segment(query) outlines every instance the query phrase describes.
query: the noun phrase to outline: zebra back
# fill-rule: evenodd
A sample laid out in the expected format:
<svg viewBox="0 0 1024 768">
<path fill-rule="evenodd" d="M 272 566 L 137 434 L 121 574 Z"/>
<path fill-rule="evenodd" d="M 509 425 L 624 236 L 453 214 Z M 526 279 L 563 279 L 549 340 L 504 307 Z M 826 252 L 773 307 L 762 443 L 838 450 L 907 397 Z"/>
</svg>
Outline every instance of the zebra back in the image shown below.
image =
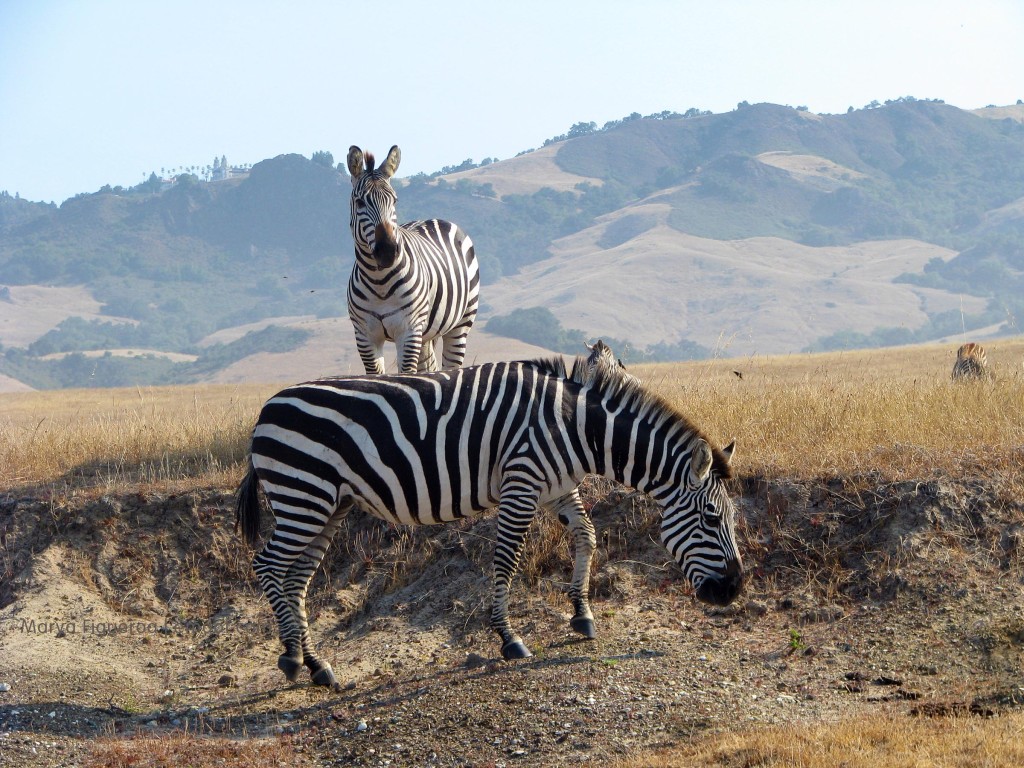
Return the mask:
<svg viewBox="0 0 1024 768">
<path fill-rule="evenodd" d="M 957 358 L 954 364 L 951 376 L 953 380 L 960 381 L 984 378 L 988 374 L 986 350 L 981 345 L 972 341 L 959 346 L 957 353 Z"/>
</svg>

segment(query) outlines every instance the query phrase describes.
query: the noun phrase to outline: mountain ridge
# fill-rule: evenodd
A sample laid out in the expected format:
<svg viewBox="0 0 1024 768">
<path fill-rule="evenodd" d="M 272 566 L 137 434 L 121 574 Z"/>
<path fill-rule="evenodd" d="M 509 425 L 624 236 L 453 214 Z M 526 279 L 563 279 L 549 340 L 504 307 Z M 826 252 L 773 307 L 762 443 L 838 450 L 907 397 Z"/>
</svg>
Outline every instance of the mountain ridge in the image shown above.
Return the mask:
<svg viewBox="0 0 1024 768">
<path fill-rule="evenodd" d="M 396 180 L 400 220 L 438 216 L 459 222 L 476 242 L 484 276 L 479 334 L 491 318 L 541 300 L 563 327 L 628 342 L 642 358 L 654 345 L 684 341 L 717 350 L 711 339 L 752 337 L 742 351 L 793 351 L 821 345 L 900 343 L 942 336 L 963 325 L 1014 333 L 1024 294 L 1024 161 L 1024 106 L 989 108 L 982 117 L 944 104 L 908 99 L 843 115 L 820 115 L 777 105 L 743 105 L 724 115 L 630 117 L 600 130 L 585 130 L 521 156 L 429 179 L 422 175 Z M 84 325 L 51 325 L 28 343 L 0 320 L 0 372 L 38 386 L 73 386 L 75 370 L 58 374 L 41 357 L 116 347 L 209 356 L 200 343 L 217 332 L 281 317 L 344 318 L 344 290 L 352 259 L 346 212 L 349 184 L 344 172 L 294 153 L 256 163 L 246 178 L 208 183 L 186 180 L 167 191 L 110 189 L 69 199 L 58 208 L 0 195 L 0 286 L 80 286 L 99 307 Z M 845 264 L 884 243 L 916 253 L 901 274 L 878 274 L 855 291 L 848 276 L 848 303 L 838 300 L 822 258 Z M 680 260 L 693 279 L 660 281 L 640 268 L 651 251 Z M 589 311 L 580 291 L 600 297 L 602 283 L 636 287 L 633 297 Z M 180 380 L 212 375 L 207 367 L 174 369 Z M 800 296 L 785 286 L 794 273 L 806 279 Z M 140 363 L 122 374 L 149 384 Z M 285 339 L 253 336 L 249 343 L 280 346 Z M 735 306 L 761 306 L 742 321 Z M 762 250 L 776 260 L 769 269 L 755 258 Z M 796 323 L 802 304 L 818 308 Z M 730 296 L 726 287 L 729 280 L 746 288 Z M 648 319 L 650 305 L 665 307 L 656 319 Z M 787 274 L 778 259 L 798 265 Z M 337 344 L 354 346 L 342 333 Z"/>
</svg>

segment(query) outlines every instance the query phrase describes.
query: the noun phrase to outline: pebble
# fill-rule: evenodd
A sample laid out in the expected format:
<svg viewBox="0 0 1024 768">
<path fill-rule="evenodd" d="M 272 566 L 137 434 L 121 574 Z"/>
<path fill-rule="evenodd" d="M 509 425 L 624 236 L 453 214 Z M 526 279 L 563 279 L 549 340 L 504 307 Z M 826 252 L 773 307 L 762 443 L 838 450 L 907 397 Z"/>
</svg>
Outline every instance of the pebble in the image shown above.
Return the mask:
<svg viewBox="0 0 1024 768">
<path fill-rule="evenodd" d="M 7 683 L 0 683 L 0 693 L 2 693 L 7 692 L 11 690 L 11 685 Z"/>
<path fill-rule="evenodd" d="M 356 726 L 356 731 L 361 733 L 367 730 L 368 726 L 365 720 L 360 719 Z"/>
</svg>

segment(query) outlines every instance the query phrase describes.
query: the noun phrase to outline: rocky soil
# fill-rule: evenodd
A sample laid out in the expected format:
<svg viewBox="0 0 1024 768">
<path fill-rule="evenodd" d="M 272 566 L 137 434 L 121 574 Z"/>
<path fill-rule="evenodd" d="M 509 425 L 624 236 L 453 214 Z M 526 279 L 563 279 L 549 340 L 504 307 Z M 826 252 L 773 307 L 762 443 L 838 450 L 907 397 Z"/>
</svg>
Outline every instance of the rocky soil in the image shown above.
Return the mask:
<svg viewBox="0 0 1024 768">
<path fill-rule="evenodd" d="M 718 730 L 882 712 L 898 717 L 959 713 L 983 716 L 1019 707 L 1024 699 L 1024 502 L 1018 477 L 996 475 L 968 480 L 940 477 L 897 483 L 867 476 L 804 482 L 746 479 L 736 484 L 749 585 L 737 605 L 713 610 L 696 602 L 655 540 L 655 516 L 643 497 L 599 484 L 586 487 L 601 542 L 592 584 L 599 639 L 581 640 L 568 629 L 570 550 L 556 523 L 547 520 L 533 536 L 513 597 L 513 619 L 535 656 L 512 664 L 500 660 L 497 638 L 487 629 L 492 521 L 409 532 L 355 515 L 341 533 L 310 594 L 313 633 L 340 680 L 340 691 L 288 684 L 274 666 L 279 651 L 268 606 L 247 572 L 250 553 L 234 533 L 231 494 L 215 489 L 182 495 L 134 494 L 48 498 L 42 489 L 0 497 L 0 766 L 119 765 L 116 755 L 131 754 L 139 766 L 160 743 L 257 743 L 280 764 L 387 766 L 512 766 L 597 765 Z"/>
</svg>

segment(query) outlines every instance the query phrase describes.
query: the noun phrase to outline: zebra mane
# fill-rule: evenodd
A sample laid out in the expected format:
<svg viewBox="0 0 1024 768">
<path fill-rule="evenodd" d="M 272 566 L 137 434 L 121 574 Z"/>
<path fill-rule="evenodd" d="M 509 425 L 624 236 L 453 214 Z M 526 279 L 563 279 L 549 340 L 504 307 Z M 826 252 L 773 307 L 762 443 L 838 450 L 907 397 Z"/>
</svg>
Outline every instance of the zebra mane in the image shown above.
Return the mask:
<svg viewBox="0 0 1024 768">
<path fill-rule="evenodd" d="M 566 366 L 563 358 L 558 357 L 538 359 L 529 361 L 532 365 L 538 369 L 541 373 L 560 377 L 567 378 Z"/>
<path fill-rule="evenodd" d="M 582 374 L 588 367 L 586 358 L 577 357 L 573 367 L 572 380 L 587 385 L 576 374 L 584 375 L 590 382 L 590 386 L 604 399 L 619 398 L 632 412 L 639 413 L 660 415 L 681 423 L 685 429 L 706 442 L 712 450 L 712 468 L 723 481 L 732 477 L 731 466 L 719 447 L 712 441 L 686 416 L 673 404 L 661 396 L 648 390 L 637 377 L 624 375 L 622 369 L 611 365 L 595 365 L 592 371 Z"/>
<path fill-rule="evenodd" d="M 372 152 L 366 151 L 368 152 L 364 152 L 364 158 L 365 168 L 367 173 L 373 173 L 375 166 L 375 158 Z"/>
</svg>

